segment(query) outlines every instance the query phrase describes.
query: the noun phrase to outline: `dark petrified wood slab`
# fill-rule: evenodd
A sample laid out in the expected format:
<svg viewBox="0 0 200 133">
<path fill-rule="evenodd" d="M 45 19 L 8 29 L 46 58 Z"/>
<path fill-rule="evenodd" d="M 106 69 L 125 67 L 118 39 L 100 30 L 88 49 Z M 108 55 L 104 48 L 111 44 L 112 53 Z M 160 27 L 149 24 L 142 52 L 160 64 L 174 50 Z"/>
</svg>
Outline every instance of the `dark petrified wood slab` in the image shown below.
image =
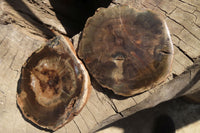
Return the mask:
<svg viewBox="0 0 200 133">
<path fill-rule="evenodd" d="M 84 67 L 80 60 L 76 57 L 75 52 L 72 46 L 70 41 L 61 36 L 57 36 L 46 45 L 41 48 L 32 54 L 22 68 L 22 72 L 21 77 L 19 82 L 17 98 L 17 103 L 23 114 L 26 118 L 41 127 L 46 128 L 51 130 L 55 130 L 62 126 L 73 118 L 82 109 L 85 104 L 89 94 L 90 90 L 90 79 L 87 72 Z"/>
<path fill-rule="evenodd" d="M 112 8 L 106 9 L 99 9 L 93 17 L 89 18 L 84 29 L 83 34 L 78 51 L 78 55 L 84 62 L 89 71 L 96 80 L 104 87 L 113 90 L 117 94 L 128 96 L 143 92 L 149 89 L 162 81 L 167 76 L 170 71 L 173 55 L 173 48 L 171 40 L 169 36 L 169 32 L 165 22 L 160 19 L 159 16 L 150 11 L 145 11 L 143 12 L 137 11 L 133 8 L 122 6 L 121 7 L 117 6 Z"/>
</svg>

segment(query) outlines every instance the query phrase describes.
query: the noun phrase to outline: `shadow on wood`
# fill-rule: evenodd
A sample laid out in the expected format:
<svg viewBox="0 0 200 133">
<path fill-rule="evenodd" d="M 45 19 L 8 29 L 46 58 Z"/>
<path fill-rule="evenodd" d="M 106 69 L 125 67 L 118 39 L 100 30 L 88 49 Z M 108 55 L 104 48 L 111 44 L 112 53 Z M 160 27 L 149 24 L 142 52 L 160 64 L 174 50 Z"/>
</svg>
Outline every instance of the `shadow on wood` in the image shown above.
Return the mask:
<svg viewBox="0 0 200 133">
<path fill-rule="evenodd" d="M 139 111 L 154 107 L 160 103 L 173 99 L 199 91 L 200 81 L 197 77 L 198 77 L 200 69 L 198 64 L 193 66 L 192 67 L 174 79 L 163 85 L 155 89 L 154 93 L 145 99 L 141 102 L 132 107 L 125 110 L 121 112 L 122 116 L 125 117 L 131 116 L 133 114 L 138 112 Z M 115 116 L 111 116 L 111 117 L 105 120 L 93 129 L 92 131 L 95 131 L 117 120 L 123 119 L 122 118 L 116 115 Z M 190 86 L 191 88 L 190 89 L 182 91 L 187 85 L 192 85 Z M 179 111 L 186 110 L 187 110 L 187 106 L 186 108 L 185 108 Z M 141 118 L 145 118 L 145 114 L 143 117 L 141 114 Z M 140 127 L 140 125 L 136 125 L 135 127 Z M 200 110 L 200 107 L 196 109 Z M 193 121 L 200 119 L 198 118 Z M 195 83 L 193 83 L 194 81 L 195 78 Z M 190 115 L 190 114 L 191 113 L 187 114 Z M 148 122 L 150 122 L 149 119 Z"/>
<path fill-rule="evenodd" d="M 132 133 L 134 130 L 134 133 L 157 133 L 157 131 L 161 131 L 163 133 L 174 133 L 176 128 L 176 130 L 195 122 L 199 120 L 200 120 L 200 104 L 191 104 L 184 101 L 180 98 L 179 99 L 175 99 L 167 102 L 162 103 L 152 108 L 140 111 L 126 118 L 117 121 L 104 127 L 99 130 L 98 129 L 99 133 L 101 133 L 101 130 L 111 127 L 113 127 L 120 128 L 124 130 L 124 133 Z"/>
<path fill-rule="evenodd" d="M 195 75 L 193 78 L 194 79 L 191 79 L 190 83 L 177 94 L 176 96 L 179 96 L 183 94 L 193 87 L 200 79 L 200 69 Z"/>
<path fill-rule="evenodd" d="M 36 16 L 35 15 L 29 8 L 22 0 L 5 0 L 13 9 L 19 13 L 22 17 L 33 25 L 37 28 L 48 38 L 53 38 L 51 37 L 55 36 L 53 32 L 46 26 L 43 23 L 40 19 Z"/>
<path fill-rule="evenodd" d="M 64 27 L 69 37 L 71 37 L 83 30 L 86 20 L 95 13 L 96 9 L 100 7 L 108 7 L 112 0 L 55 0 L 50 0 L 50 2 L 52 6 L 53 7 L 57 17 L 60 21 Z"/>
<path fill-rule="evenodd" d="M 99 7 L 108 7 L 112 1 L 113 0 L 55 0 L 50 0 L 50 4 L 51 4 L 53 8 L 52 10 L 54 10 L 58 19 L 59 19 L 66 31 L 68 36 L 71 37 L 83 30 L 85 23 L 88 18 L 88 17 L 92 16 Z M 27 21 L 33 25 L 38 29 L 48 38 L 53 38 L 54 34 L 48 27 L 48 26 L 44 24 L 44 22 L 37 17 L 26 4 L 23 0 L 4 0 Z M 33 0 L 32 5 L 37 4 L 37 0 L 35 3 Z M 34 7 L 37 8 L 39 7 Z"/>
</svg>

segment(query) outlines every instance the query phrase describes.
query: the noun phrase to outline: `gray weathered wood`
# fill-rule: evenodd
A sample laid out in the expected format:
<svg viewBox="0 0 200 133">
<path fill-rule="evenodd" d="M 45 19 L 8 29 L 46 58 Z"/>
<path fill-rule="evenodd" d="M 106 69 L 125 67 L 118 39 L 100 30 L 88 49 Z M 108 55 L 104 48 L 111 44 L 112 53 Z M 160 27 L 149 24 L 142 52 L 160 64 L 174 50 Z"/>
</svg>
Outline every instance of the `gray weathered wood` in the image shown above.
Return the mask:
<svg viewBox="0 0 200 133">
<path fill-rule="evenodd" d="M 194 65 L 193 68 L 191 68 L 182 74 L 165 84 L 158 87 L 154 88 L 154 93 L 150 95 L 142 101 L 134 106 L 127 109 L 121 112 L 121 114 L 123 117 L 127 117 L 141 110 L 156 106 L 158 104 L 162 102 L 167 101 L 171 99 L 186 95 L 189 95 L 200 91 L 200 62 L 198 65 Z M 121 116 L 118 116 L 114 115 L 105 120 L 101 123 L 93 130 L 98 129 L 106 125 L 119 119 L 121 119 Z"/>
</svg>

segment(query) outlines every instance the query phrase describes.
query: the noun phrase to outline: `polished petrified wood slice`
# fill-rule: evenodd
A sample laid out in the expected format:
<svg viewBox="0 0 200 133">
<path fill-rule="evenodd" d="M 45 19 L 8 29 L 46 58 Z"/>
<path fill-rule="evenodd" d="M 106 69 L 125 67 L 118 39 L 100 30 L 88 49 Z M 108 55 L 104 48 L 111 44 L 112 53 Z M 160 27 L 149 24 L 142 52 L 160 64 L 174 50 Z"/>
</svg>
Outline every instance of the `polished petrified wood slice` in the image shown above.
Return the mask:
<svg viewBox="0 0 200 133">
<path fill-rule="evenodd" d="M 136 11 L 135 9 L 124 6 L 122 7 L 118 6 L 113 8 L 105 9 L 103 8 L 98 10 L 93 17 L 89 18 L 84 28 L 82 38 L 79 45 L 78 52 L 79 57 L 83 60 L 88 70 L 91 74 L 98 82 L 101 85 L 106 88 L 113 90 L 117 94 L 121 95 L 128 96 L 143 92 L 149 89 L 153 86 L 161 82 L 168 75 L 172 63 L 173 53 L 173 46 L 170 37 L 168 29 L 165 22 L 161 20 L 159 16 L 154 13 L 150 11 L 142 11 L 144 12 Z"/>
<path fill-rule="evenodd" d="M 77 57 L 70 41 L 62 36 L 57 36 L 40 49 L 33 53 L 22 68 L 21 78 L 20 78 L 18 87 L 17 96 L 17 103 L 21 111 L 26 118 L 42 128 L 46 128 L 51 130 L 55 130 L 62 126 L 73 118 L 82 109 L 86 102 L 91 88 L 90 84 L 90 80 L 87 71 L 82 63 Z"/>
</svg>

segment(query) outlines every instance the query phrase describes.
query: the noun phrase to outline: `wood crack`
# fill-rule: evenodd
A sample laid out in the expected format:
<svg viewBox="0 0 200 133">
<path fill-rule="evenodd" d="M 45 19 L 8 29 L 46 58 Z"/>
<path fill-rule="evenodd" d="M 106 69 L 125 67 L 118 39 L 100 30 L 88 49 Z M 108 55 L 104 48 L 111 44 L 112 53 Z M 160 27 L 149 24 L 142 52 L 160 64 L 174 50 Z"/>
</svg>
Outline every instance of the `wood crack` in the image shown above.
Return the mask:
<svg viewBox="0 0 200 133">
<path fill-rule="evenodd" d="M 186 2 L 186 1 L 181 0 L 177 0 L 179 1 L 186 4 L 190 6 L 192 6 L 196 8 L 198 8 L 196 6 Z"/>
<path fill-rule="evenodd" d="M 194 11 L 193 13 L 190 12 L 183 9 L 179 7 L 176 7 L 179 9 L 184 12 L 188 13 L 194 16 L 195 17 L 195 21 L 193 22 L 196 22 L 197 18 L 198 17 L 194 14 L 195 10 Z"/>
<path fill-rule="evenodd" d="M 84 122 L 87 127 L 88 130 L 89 128 L 89 127 L 87 123 L 81 114 L 80 115 L 80 116 Z"/>
<path fill-rule="evenodd" d="M 122 4 L 114 1 L 110 2 L 115 5 L 122 5 Z"/>
<path fill-rule="evenodd" d="M 14 57 L 13 57 L 11 62 L 9 66 L 10 70 L 11 69 L 17 55 L 18 51 L 17 51 L 15 55 L 14 53 Z"/>
<path fill-rule="evenodd" d="M 136 104 L 138 104 L 134 98 L 135 97 L 131 97 Z"/>
<path fill-rule="evenodd" d="M 35 7 L 40 7 L 38 8 L 42 10 L 41 11 L 50 15 L 53 16 L 53 13 L 49 13 L 51 12 L 47 10 L 48 9 L 52 11 L 54 11 L 49 8 L 51 7 L 49 7 L 41 1 L 32 0 L 28 0 L 28 1 L 31 5 L 35 5 Z M 47 9 L 44 8 L 46 7 Z M 39 9 L 39 11 L 40 11 L 40 10 Z"/>
<path fill-rule="evenodd" d="M 74 119 L 73 121 L 75 124 L 79 132 L 80 133 L 81 133 L 81 131 L 79 127 L 75 121 Z"/>
<path fill-rule="evenodd" d="M 171 18 L 171 17 L 167 15 L 167 19 L 168 18 L 176 23 L 181 26 L 185 29 L 193 36 L 198 40 L 200 41 L 200 39 L 186 28 L 186 27 L 175 20 Z"/>
<path fill-rule="evenodd" d="M 177 7 L 176 7 L 167 15 L 171 15 L 176 9 L 177 11 Z"/>
<path fill-rule="evenodd" d="M 1 88 L 0 88 L 0 92 L 3 94 L 5 94 L 4 91 L 1 90 Z"/>
<path fill-rule="evenodd" d="M 101 103 L 102 105 L 103 103 L 99 96 L 97 92 L 95 90 L 95 93 L 97 97 L 97 98 Z"/>
<path fill-rule="evenodd" d="M 187 53 L 180 48 L 180 47 L 175 44 L 173 45 L 180 50 L 189 60 L 190 58 L 190 62 L 191 61 L 194 63 L 193 57 L 192 59 L 188 54 L 185 54 Z M 178 59 L 177 62 L 179 62 Z M 183 66 L 184 66 L 184 65 L 183 64 Z"/>
<path fill-rule="evenodd" d="M 2 45 L 2 44 L 6 38 L 7 34 L 6 34 L 0 42 L 0 45 Z"/>
<path fill-rule="evenodd" d="M 112 98 L 111 100 L 108 96 L 108 98 L 111 103 L 109 103 L 112 108 L 113 109 L 115 113 L 119 113 L 117 108 L 113 101 L 112 102 Z"/>
<path fill-rule="evenodd" d="M 185 55 L 188 59 L 194 63 L 194 59 L 188 55 L 185 51 L 178 46 L 179 45 L 174 44 L 175 47 L 178 48 L 179 51 Z M 173 34 L 173 36 L 174 36 L 180 41 L 178 42 L 179 44 L 181 40 L 184 44 L 185 43 L 182 39 L 177 36 L 178 35 Z"/>
<path fill-rule="evenodd" d="M 9 53 L 9 49 L 6 49 L 6 51 L 1 57 L 3 60 L 8 53 Z"/>
<path fill-rule="evenodd" d="M 200 27 L 200 25 L 199 25 L 195 23 L 194 23 L 199 29 Z"/>
<path fill-rule="evenodd" d="M 88 107 L 86 103 L 85 107 L 88 109 L 89 112 L 92 116 L 97 124 L 99 124 L 95 117 Z"/>
<path fill-rule="evenodd" d="M 10 17 L 9 16 L 10 13 L 8 13 L 4 12 L 1 16 L 0 14 L 0 24 L 6 25 L 11 24 L 15 22 L 15 20 Z"/>
<path fill-rule="evenodd" d="M 168 13 L 168 15 L 169 15 L 173 13 L 176 9 L 177 8 L 174 9 L 170 12 L 169 13 L 163 9 L 158 5 L 155 5 L 151 3 L 148 3 L 151 5 L 156 8 L 157 8 L 162 12 L 163 12 L 166 17 Z"/>
<path fill-rule="evenodd" d="M 118 114 L 122 117 L 124 117 L 122 113 L 118 111 L 117 107 L 111 98 L 108 97 L 108 98 L 111 103 L 109 103 L 112 108 L 116 114 Z"/>
<path fill-rule="evenodd" d="M 168 15 L 167 11 L 163 10 L 160 6 L 157 5 L 156 7 L 160 10 L 165 13 L 165 17 L 167 13 Z"/>
<path fill-rule="evenodd" d="M 180 40 L 179 42 L 178 45 L 180 42 L 181 41 L 186 44 L 188 43 L 184 41 L 179 37 L 177 36 L 179 35 L 173 34 L 173 36 L 174 36 Z M 194 50 L 196 48 L 190 45 L 190 48 L 191 46 Z M 175 43 L 174 45 L 176 45 L 178 47 Z M 181 33 L 183 30 L 180 32 Z M 189 57 L 191 58 L 190 55 Z M 183 50 L 183 49 L 182 48 L 182 50 Z"/>
</svg>

